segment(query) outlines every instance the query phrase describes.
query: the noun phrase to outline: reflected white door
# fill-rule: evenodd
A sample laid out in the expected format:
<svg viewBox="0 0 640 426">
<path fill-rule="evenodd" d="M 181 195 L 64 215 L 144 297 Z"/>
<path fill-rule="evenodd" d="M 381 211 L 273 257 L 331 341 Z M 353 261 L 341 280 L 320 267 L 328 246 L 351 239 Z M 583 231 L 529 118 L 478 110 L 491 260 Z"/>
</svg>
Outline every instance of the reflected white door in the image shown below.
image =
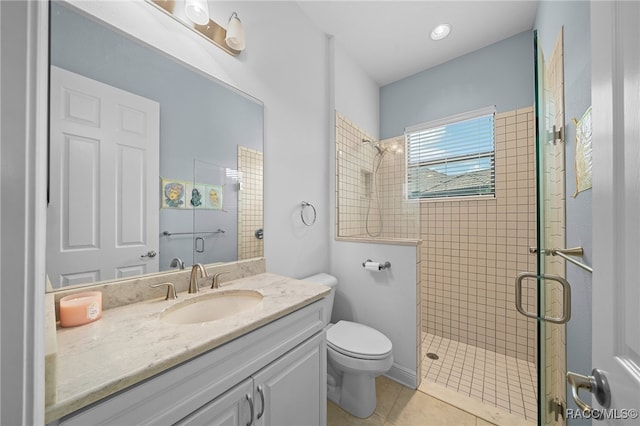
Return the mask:
<svg viewBox="0 0 640 426">
<path fill-rule="evenodd" d="M 50 88 L 50 187 L 47 220 L 47 272 L 54 287 L 65 285 L 126 277 L 158 270 L 158 257 L 153 254 L 158 251 L 159 167 L 159 103 L 56 67 L 52 66 Z"/>
<path fill-rule="evenodd" d="M 611 408 L 618 411 L 605 412 L 606 416 L 619 418 L 606 420 L 610 424 L 638 424 L 639 420 L 622 419 L 626 415 L 634 415 L 633 411 L 626 414 L 624 410 L 640 410 L 640 2 L 591 2 L 591 15 L 593 130 L 593 241 L 594 245 L 593 308 L 593 333 L 592 366 L 604 372 L 611 388 Z M 581 392 L 580 396 L 589 401 L 589 395 Z M 600 407 L 595 398 L 592 402 L 595 407 Z M 576 372 L 585 375 L 591 372 Z"/>
</svg>

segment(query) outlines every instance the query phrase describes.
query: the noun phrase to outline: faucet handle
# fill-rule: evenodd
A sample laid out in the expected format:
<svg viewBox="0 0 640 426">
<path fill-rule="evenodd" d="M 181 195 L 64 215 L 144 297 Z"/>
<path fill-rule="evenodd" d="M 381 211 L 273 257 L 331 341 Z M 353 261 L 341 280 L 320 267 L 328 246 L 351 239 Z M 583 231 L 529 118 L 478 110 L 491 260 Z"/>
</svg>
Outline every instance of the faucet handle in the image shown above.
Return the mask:
<svg viewBox="0 0 640 426">
<path fill-rule="evenodd" d="M 220 271 L 222 272 L 215 273 L 213 276 L 211 288 L 212 289 L 220 288 L 219 277 L 230 273 L 230 271 Z"/>
<path fill-rule="evenodd" d="M 157 284 L 153 285 L 150 285 L 151 288 L 155 288 L 163 286 L 167 286 L 167 293 L 165 299 L 166 300 L 170 300 L 177 299 L 177 295 L 175 289 L 174 284 L 170 282 L 166 282 L 164 283 Z"/>
</svg>

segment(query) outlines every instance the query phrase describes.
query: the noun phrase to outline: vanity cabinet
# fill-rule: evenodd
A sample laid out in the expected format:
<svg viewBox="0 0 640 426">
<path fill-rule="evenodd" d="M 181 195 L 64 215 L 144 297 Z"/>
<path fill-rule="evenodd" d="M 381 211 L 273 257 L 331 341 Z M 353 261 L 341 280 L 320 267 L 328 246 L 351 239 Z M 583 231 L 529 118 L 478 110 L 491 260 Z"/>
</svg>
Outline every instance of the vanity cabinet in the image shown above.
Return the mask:
<svg viewBox="0 0 640 426">
<path fill-rule="evenodd" d="M 207 404 L 176 424 L 182 426 L 214 425 L 239 426 L 252 425 L 261 426 L 274 425 L 279 426 L 292 425 L 290 426 L 318 425 L 324 417 L 325 404 L 319 403 L 327 380 L 321 380 L 321 373 L 326 370 L 324 366 L 326 350 L 323 335 L 318 334 L 232 389 Z"/>
<path fill-rule="evenodd" d="M 62 425 L 86 425 L 90 424 L 113 425 L 133 424 L 164 425 L 174 424 L 187 425 L 242 425 L 281 426 L 326 425 L 326 340 L 322 319 L 327 307 L 323 299 L 264 325 L 227 343 L 108 397 L 52 423 Z"/>
<path fill-rule="evenodd" d="M 219 425 L 230 426 L 243 426 L 251 424 L 251 419 L 255 416 L 255 412 L 253 400 L 253 379 L 248 379 L 199 409 L 176 424 L 176 426 L 187 426 L 208 425 L 215 426 Z"/>
</svg>

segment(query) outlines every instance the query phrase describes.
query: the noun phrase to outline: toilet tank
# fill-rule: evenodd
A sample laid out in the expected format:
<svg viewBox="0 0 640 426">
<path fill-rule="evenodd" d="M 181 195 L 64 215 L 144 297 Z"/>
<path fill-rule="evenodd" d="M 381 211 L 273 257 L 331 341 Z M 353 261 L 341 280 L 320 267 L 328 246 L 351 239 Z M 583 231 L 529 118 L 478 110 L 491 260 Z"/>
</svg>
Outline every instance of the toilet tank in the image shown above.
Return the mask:
<svg viewBox="0 0 640 426">
<path fill-rule="evenodd" d="M 337 278 L 331 275 L 324 273 L 321 273 L 303 278 L 301 280 L 325 285 L 331 288 L 331 292 L 325 299 L 327 305 L 326 314 L 325 318 L 323 318 L 325 326 L 329 324 L 331 317 L 335 294 L 336 288 L 338 284 Z"/>
</svg>

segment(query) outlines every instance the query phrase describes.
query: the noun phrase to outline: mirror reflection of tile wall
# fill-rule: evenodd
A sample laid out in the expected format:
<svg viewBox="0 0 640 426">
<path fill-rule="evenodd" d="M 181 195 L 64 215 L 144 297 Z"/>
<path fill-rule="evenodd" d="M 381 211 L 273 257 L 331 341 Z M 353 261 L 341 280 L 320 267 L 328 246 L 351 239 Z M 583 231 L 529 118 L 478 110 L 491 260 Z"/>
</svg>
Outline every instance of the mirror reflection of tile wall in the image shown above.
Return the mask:
<svg viewBox="0 0 640 426">
<path fill-rule="evenodd" d="M 241 180 L 238 203 L 238 260 L 264 256 L 264 240 L 256 237 L 256 232 L 263 229 L 263 153 L 259 151 L 238 145 L 238 169 Z"/>
</svg>

